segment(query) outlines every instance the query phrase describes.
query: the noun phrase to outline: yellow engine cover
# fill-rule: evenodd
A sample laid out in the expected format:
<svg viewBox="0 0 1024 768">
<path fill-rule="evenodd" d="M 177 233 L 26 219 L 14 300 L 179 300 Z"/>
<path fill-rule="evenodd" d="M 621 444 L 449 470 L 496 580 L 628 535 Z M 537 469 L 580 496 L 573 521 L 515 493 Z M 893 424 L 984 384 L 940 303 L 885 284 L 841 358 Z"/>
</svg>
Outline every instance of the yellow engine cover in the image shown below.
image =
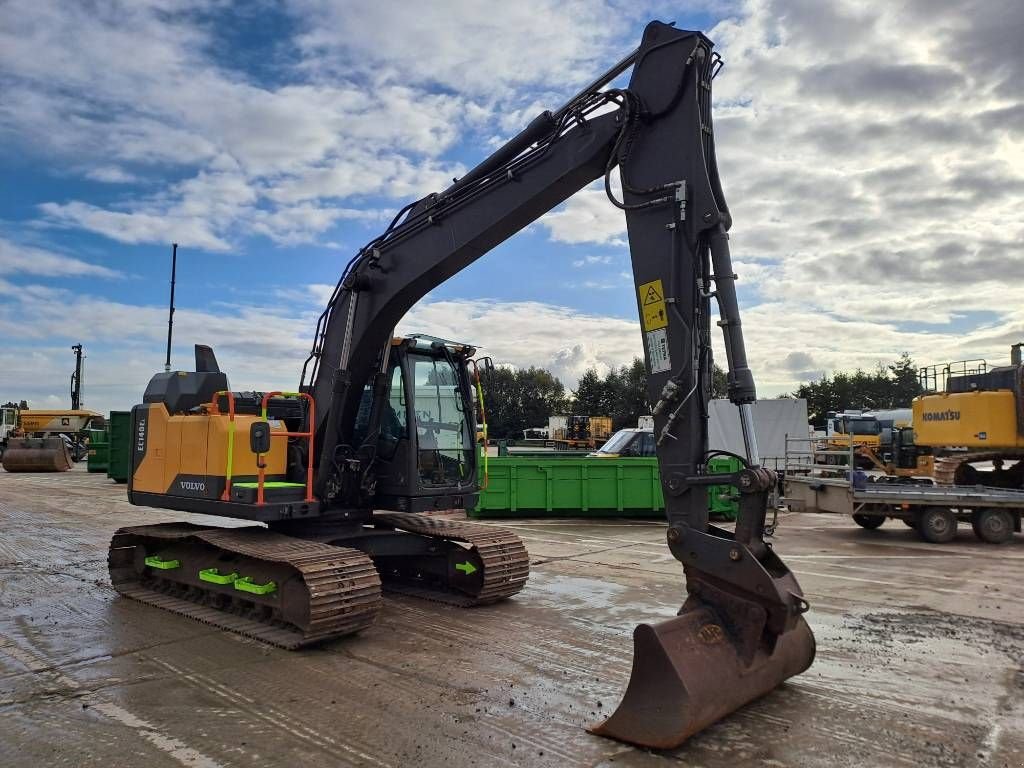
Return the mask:
<svg viewBox="0 0 1024 768">
<path fill-rule="evenodd" d="M 228 471 L 228 445 L 232 446 L 230 472 L 234 482 L 253 481 L 257 478 L 256 454 L 251 452 L 249 444 L 250 425 L 261 419 L 254 415 L 236 415 L 232 437 L 231 421 L 227 414 L 189 414 L 169 415 L 163 403 L 147 405 L 145 419 L 139 418 L 135 438 L 136 465 L 132 480 L 132 491 L 213 499 L 219 499 L 225 488 Z M 287 462 L 287 437 L 271 438 L 271 449 L 263 458 L 267 480 L 280 480 L 285 477 Z M 270 420 L 271 433 L 287 432 L 284 423 Z"/>
<path fill-rule="evenodd" d="M 958 447 L 992 449 L 1024 447 L 1024 441 L 1018 431 L 1015 398 L 1012 390 L 996 390 L 946 394 L 942 393 L 921 396 L 912 401 L 915 444 L 934 447 Z"/>
</svg>

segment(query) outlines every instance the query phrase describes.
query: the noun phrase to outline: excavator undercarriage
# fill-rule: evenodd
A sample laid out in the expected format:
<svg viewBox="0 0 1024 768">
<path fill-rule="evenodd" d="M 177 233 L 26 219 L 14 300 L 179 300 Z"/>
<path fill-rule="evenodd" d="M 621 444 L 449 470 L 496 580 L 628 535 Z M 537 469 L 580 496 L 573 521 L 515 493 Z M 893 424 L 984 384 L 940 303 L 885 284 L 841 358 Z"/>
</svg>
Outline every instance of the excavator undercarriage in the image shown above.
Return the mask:
<svg viewBox="0 0 1024 768">
<path fill-rule="evenodd" d="M 110 546 L 109 567 L 113 587 L 128 597 L 289 649 L 335 639 L 370 627 L 382 605 L 381 589 L 465 607 L 490 604 L 520 592 L 528 577 L 529 560 L 523 542 L 509 532 L 501 529 L 404 513 L 375 514 L 372 527 L 352 529 L 343 537 L 336 532 L 325 541 L 280 534 L 262 527 L 214 528 L 178 523 L 122 528 L 115 533 Z"/>
</svg>

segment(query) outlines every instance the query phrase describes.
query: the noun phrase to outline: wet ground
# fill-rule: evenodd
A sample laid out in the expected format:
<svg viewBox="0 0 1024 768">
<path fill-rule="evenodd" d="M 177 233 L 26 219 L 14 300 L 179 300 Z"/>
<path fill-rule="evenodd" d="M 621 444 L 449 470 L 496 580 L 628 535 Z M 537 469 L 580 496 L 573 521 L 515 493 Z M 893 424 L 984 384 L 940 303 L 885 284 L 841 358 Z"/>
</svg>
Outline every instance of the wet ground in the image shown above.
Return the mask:
<svg viewBox="0 0 1024 768">
<path fill-rule="evenodd" d="M 926 545 L 898 521 L 868 532 L 839 517 L 795 514 L 783 516 L 776 547 L 796 573 L 813 607 L 808 617 L 818 639 L 818 659 L 808 672 L 670 752 L 647 752 L 589 735 L 582 728 L 615 707 L 630 670 L 632 625 L 671 617 L 681 600 L 681 573 L 663 543 L 663 526 L 653 522 L 542 520 L 507 522 L 525 539 L 534 565 L 525 592 L 502 605 L 466 611 L 407 598 L 390 598 L 377 624 L 359 636 L 300 653 L 283 652 L 116 596 L 106 581 L 104 557 L 109 536 L 118 526 L 175 519 L 172 514 L 128 506 L 122 486 L 78 470 L 60 475 L 0 475 L 0 766 L 408 766 L 649 766 L 674 763 L 704 766 L 1023 766 L 1024 756 L 1024 536 L 999 549 L 977 543 L 968 529 L 949 546 Z"/>
</svg>

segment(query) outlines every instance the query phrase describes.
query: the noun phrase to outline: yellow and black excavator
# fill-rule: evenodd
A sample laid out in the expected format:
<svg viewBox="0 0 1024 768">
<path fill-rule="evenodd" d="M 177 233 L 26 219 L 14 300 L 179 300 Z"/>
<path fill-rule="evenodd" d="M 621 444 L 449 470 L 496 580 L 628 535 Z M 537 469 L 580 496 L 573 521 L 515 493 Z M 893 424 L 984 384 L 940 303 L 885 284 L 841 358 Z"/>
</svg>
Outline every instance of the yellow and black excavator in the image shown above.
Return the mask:
<svg viewBox="0 0 1024 768">
<path fill-rule="evenodd" d="M 992 366 L 982 359 L 960 361 L 922 368 L 918 374 L 923 393 L 912 401 L 912 427 L 893 432 L 892 465 L 896 468 L 891 474 L 921 473 L 933 475 L 939 485 L 974 485 L 1018 489 L 1024 488 L 1024 366 L 1021 355 L 1022 343 L 1011 346 L 1010 365 Z"/>
<path fill-rule="evenodd" d="M 711 84 L 722 62 L 704 35 L 652 21 L 637 48 L 557 110 L 540 114 L 526 129 L 445 190 L 411 203 L 348 263 L 319 322 L 297 392 L 232 392 L 209 347 L 197 346 L 196 370 L 157 373 L 133 413 L 132 473 L 127 492 L 133 504 L 261 522 L 266 526 L 231 528 L 175 522 L 119 529 L 112 540 L 108 561 L 113 585 L 127 596 L 291 649 L 367 628 L 380 608 L 382 588 L 467 606 L 494 602 L 520 592 L 528 577 L 527 549 L 510 531 L 425 514 L 471 506 L 478 491 L 473 347 L 427 336 L 394 337 L 393 330 L 415 301 L 588 184 L 602 178 L 611 204 L 625 211 L 668 523 L 666 543 L 685 573 L 685 601 L 676 618 L 636 628 L 633 671 L 621 705 L 592 732 L 648 747 L 668 748 L 809 667 L 815 640 L 802 615 L 809 609 L 797 581 L 765 539 L 767 496 L 776 479 L 759 461 L 750 407 L 757 397 L 742 338 L 727 231 L 732 221 L 719 183 L 711 118 Z M 716 298 L 728 356 L 728 395 L 739 409 L 747 449 L 739 470 L 729 478 L 708 472 L 707 423 L 712 372 L 711 299 Z M 740 511 L 734 533 L 708 524 L 707 487 L 725 482 L 740 489 Z M 628 87 L 607 86 L 632 66 Z M 622 197 L 614 196 L 610 176 L 618 168 Z"/>
</svg>

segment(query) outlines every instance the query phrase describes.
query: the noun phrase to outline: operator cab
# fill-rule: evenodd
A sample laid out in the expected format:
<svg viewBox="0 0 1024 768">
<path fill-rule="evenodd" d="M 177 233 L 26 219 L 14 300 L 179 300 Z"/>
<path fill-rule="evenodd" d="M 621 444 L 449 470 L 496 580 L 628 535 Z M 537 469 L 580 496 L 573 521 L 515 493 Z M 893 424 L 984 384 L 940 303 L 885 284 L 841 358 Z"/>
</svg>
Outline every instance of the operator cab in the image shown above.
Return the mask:
<svg viewBox="0 0 1024 768">
<path fill-rule="evenodd" d="M 353 444 L 360 447 L 360 454 L 372 453 L 376 486 L 375 507 L 417 512 L 433 509 L 465 508 L 474 505 L 477 491 L 475 392 L 471 382 L 469 368 L 475 350 L 473 346 L 422 335 L 393 339 L 385 375 L 385 387 L 377 419 L 373 418 L 373 386 L 365 386 L 353 430 Z"/>
</svg>

